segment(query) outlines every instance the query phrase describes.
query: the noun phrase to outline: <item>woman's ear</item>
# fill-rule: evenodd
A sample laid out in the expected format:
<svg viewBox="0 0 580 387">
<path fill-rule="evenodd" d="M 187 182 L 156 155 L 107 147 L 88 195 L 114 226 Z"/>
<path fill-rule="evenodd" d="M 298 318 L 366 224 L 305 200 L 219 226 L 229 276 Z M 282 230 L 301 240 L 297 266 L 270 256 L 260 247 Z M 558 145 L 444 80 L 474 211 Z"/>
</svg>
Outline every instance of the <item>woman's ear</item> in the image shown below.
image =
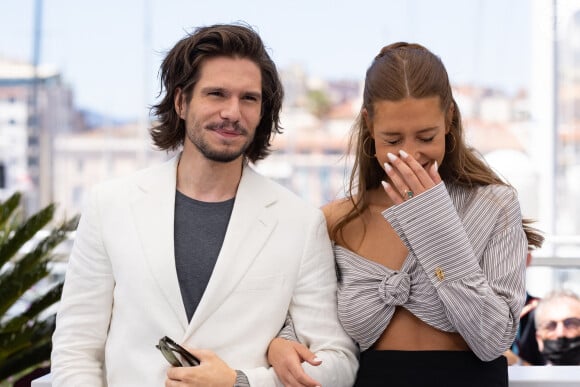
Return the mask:
<svg viewBox="0 0 580 387">
<path fill-rule="evenodd" d="M 184 113 L 185 109 L 183 105 L 184 105 L 184 97 L 183 92 L 181 88 L 176 88 L 174 95 L 174 107 L 176 112 L 181 119 L 185 119 L 185 115 Z"/>
<path fill-rule="evenodd" d="M 448 134 L 450 130 L 451 125 L 455 111 L 455 104 L 456 103 L 452 102 L 449 107 L 446 114 L 446 123 L 445 134 Z"/>
<path fill-rule="evenodd" d="M 361 111 L 362 118 L 364 126 L 366 127 L 370 134 L 370 137 L 374 139 L 374 134 L 372 122 L 372 119 L 371 119 L 367 109 L 363 108 Z"/>
</svg>

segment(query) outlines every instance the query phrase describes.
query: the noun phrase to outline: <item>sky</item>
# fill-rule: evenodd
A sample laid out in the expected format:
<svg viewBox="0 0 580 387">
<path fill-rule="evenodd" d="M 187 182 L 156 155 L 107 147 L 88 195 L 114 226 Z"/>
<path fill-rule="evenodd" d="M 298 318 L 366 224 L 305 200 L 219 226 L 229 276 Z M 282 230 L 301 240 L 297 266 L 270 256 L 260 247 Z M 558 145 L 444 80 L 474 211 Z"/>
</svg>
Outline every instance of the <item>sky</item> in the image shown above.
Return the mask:
<svg viewBox="0 0 580 387">
<path fill-rule="evenodd" d="M 158 69 L 165 53 L 181 38 L 195 27 L 210 24 L 243 21 L 254 27 L 260 34 L 272 57 L 280 69 L 301 65 L 309 76 L 330 80 L 362 78 L 372 59 L 383 45 L 402 40 L 421 43 L 440 56 L 447 67 L 452 83 L 495 87 L 509 92 L 528 87 L 530 81 L 531 21 L 530 1 L 526 0 L 297 0 L 287 1 L 265 0 L 218 0 L 214 1 L 178 0 L 43 0 L 40 63 L 55 65 L 65 80 L 73 89 L 77 106 L 121 119 L 134 119 L 146 115 L 159 90 Z M 0 58 L 30 61 L 32 57 L 35 0 L 0 0 Z"/>
</svg>

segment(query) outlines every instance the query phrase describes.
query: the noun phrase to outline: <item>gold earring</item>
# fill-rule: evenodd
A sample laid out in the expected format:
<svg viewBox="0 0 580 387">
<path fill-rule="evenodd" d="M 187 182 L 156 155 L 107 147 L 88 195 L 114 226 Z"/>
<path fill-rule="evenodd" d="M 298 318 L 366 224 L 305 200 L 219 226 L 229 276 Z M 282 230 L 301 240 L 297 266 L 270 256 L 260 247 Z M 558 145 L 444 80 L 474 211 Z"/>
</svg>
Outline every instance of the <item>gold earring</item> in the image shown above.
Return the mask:
<svg viewBox="0 0 580 387">
<path fill-rule="evenodd" d="M 451 153 L 455 150 L 456 146 L 456 139 L 452 131 L 450 129 L 449 133 L 449 137 L 451 141 L 450 140 L 451 147 L 447 152 L 447 153 Z"/>
<path fill-rule="evenodd" d="M 364 141 L 363 140 L 362 148 L 362 152 L 364 155 L 365 156 L 370 159 L 375 158 L 376 154 L 370 155 L 367 153 L 366 149 L 367 145 L 367 141 L 371 139 L 371 137 L 366 137 Z M 371 151 L 372 149 L 372 142 L 371 144 Z"/>
</svg>

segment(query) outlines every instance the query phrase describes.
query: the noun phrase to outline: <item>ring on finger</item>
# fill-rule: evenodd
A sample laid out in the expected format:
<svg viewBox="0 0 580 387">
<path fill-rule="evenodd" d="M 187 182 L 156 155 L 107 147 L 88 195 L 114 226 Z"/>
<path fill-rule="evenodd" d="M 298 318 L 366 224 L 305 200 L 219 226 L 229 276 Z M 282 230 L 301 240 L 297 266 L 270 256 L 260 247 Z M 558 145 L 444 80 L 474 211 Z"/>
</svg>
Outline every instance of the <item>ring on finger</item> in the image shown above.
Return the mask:
<svg viewBox="0 0 580 387">
<path fill-rule="evenodd" d="M 413 191 L 408 189 L 408 190 L 405 191 L 405 195 L 406 199 L 410 199 L 413 198 L 414 194 Z"/>
</svg>

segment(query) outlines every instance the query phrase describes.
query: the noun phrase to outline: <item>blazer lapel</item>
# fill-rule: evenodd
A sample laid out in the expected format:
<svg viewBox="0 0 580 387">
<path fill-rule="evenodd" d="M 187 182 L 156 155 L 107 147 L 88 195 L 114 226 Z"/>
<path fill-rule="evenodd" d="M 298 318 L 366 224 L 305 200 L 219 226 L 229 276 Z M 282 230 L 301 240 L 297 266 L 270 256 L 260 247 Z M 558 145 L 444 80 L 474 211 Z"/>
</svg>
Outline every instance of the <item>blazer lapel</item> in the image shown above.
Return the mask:
<svg viewBox="0 0 580 387">
<path fill-rule="evenodd" d="M 147 170 L 137 177 L 137 185 L 143 194 L 132 205 L 132 210 L 145 258 L 145 262 L 149 267 L 158 287 L 159 293 L 171 307 L 184 332 L 187 326 L 187 318 L 176 273 L 174 249 L 174 219 L 177 164 L 179 160 L 179 155 L 158 167 Z"/>
<path fill-rule="evenodd" d="M 270 214 L 267 207 L 277 200 L 270 188 L 264 186 L 265 178 L 253 171 L 249 166 L 245 166 L 243 174 L 237 192 L 234 206 L 227 229 L 225 238 L 212 275 L 199 305 L 188 327 L 184 340 L 190 337 L 197 328 L 217 309 L 233 290 L 246 273 L 264 244 L 268 239 L 276 225 L 277 219 Z"/>
</svg>

